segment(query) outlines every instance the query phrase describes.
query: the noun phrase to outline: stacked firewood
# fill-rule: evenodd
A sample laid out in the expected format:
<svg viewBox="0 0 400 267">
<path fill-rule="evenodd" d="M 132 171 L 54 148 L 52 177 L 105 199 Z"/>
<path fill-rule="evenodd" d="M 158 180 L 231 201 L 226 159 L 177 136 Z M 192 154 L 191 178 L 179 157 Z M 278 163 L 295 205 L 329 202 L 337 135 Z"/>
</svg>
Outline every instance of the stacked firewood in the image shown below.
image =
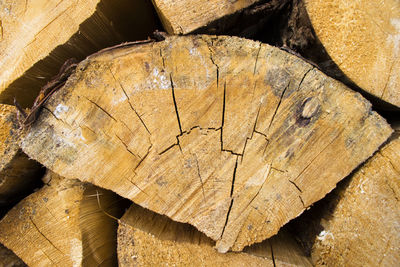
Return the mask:
<svg viewBox="0 0 400 267">
<path fill-rule="evenodd" d="M 400 209 L 398 203 L 400 196 L 400 5 L 397 0 L 384 1 L 255 0 L 241 1 L 137 0 L 45 1 L 1 1 L 0 122 L 0 217 L 0 265 L 11 266 L 219 266 L 396 266 L 400 260 Z"/>
</svg>

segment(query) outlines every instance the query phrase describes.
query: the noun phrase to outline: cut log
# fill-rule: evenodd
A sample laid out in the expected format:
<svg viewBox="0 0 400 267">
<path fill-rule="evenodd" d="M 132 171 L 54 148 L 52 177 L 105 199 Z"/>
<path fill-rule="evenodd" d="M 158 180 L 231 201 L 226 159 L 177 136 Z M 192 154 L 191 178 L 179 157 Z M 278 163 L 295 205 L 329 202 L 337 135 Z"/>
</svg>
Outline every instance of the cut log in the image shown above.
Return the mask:
<svg viewBox="0 0 400 267">
<path fill-rule="evenodd" d="M 43 174 L 43 170 L 40 164 L 33 160 L 31 160 L 23 153 L 18 144 L 20 135 L 18 130 L 19 126 L 17 121 L 16 110 L 14 106 L 0 104 L 0 206 L 12 204 L 23 197 L 41 183 L 40 179 Z"/>
<path fill-rule="evenodd" d="M 209 33 L 238 34 L 242 36 L 244 32 L 249 32 L 251 27 L 256 27 L 256 24 L 267 19 L 271 15 L 284 7 L 290 1 L 286 0 L 274 0 L 270 1 L 252 0 L 231 1 L 221 0 L 202 1 L 200 0 L 152 0 L 153 3 L 164 27 L 169 34 L 187 34 L 193 32 Z"/>
<path fill-rule="evenodd" d="M 400 192 L 400 137 L 388 144 L 376 154 L 361 168 L 352 176 L 350 182 L 341 186 L 328 205 L 334 205 L 334 209 L 323 208 L 321 224 L 322 228 L 320 232 L 315 238 L 311 253 L 314 263 L 318 266 L 396 266 L 400 261 L 400 225 L 400 210 L 399 206 Z"/>
<path fill-rule="evenodd" d="M 157 22 L 153 8 L 149 1 L 143 0 L 130 1 L 126 0 L 115 1 L 111 0 L 72 1 L 41 0 L 33 1 L 1 1 L 0 6 L 0 49 L 1 53 L 0 70 L 0 103 L 13 103 L 13 96 L 25 107 L 31 106 L 39 90 L 57 71 L 66 60 L 72 57 L 82 59 L 98 50 L 124 41 L 146 39 L 155 29 Z"/>
<path fill-rule="evenodd" d="M 286 239 L 282 239 L 281 234 L 274 238 L 273 247 L 273 256 L 271 253 L 272 245 L 268 240 L 259 244 L 254 248 L 247 248 L 247 252 L 220 254 L 213 247 L 215 242 L 198 231 L 191 225 L 174 222 L 167 217 L 162 216 L 133 204 L 120 220 L 120 224 L 118 230 L 118 252 L 119 266 L 157 266 L 161 265 L 184 266 L 301 266 L 311 266 L 309 259 L 302 255 L 298 247 Z M 279 252 L 280 245 L 285 247 L 286 255 L 291 255 L 291 257 L 283 257 Z"/>
<path fill-rule="evenodd" d="M 99 206 L 98 196 L 101 200 L 102 208 L 112 205 L 119 198 L 114 194 L 105 190 L 95 189 L 76 180 L 65 179 L 49 172 L 45 178 L 48 184 L 16 205 L 3 219 L 0 223 L 0 242 L 10 249 L 30 266 L 75 266 L 86 263 L 93 263 L 97 266 L 102 263 L 116 263 L 116 232 L 117 226 L 115 220 L 107 216 Z"/>
<path fill-rule="evenodd" d="M 359 0 L 361 1 L 335 0 L 305 0 L 306 9 L 317 37 L 324 47 L 329 55 L 345 75 L 358 86 L 370 94 L 400 108 L 400 19 L 400 4 L 398 0 L 378 1 Z"/>
<path fill-rule="evenodd" d="M 384 119 L 371 110 L 371 105 L 359 95 L 296 57 L 278 49 L 260 43 L 233 37 L 189 36 L 167 38 L 165 41 L 106 51 L 82 62 L 63 88 L 50 98 L 37 122 L 31 127 L 21 145 L 27 154 L 58 174 L 68 178 L 76 178 L 112 190 L 144 207 L 180 222 L 190 223 L 217 242 L 218 251 L 241 250 L 246 246 L 275 235 L 280 227 L 303 212 L 306 208 L 332 190 L 338 182 L 372 154 L 393 132 Z"/>
</svg>

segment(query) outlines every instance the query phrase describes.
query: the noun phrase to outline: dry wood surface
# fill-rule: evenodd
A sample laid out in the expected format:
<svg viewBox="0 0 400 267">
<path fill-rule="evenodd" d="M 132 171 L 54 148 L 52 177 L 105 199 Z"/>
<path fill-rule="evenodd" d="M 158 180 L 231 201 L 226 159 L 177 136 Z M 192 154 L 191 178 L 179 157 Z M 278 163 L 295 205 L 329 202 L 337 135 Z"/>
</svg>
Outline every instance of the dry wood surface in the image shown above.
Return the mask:
<svg viewBox="0 0 400 267">
<path fill-rule="evenodd" d="M 27 197 L 15 206 L 0 222 L 0 242 L 10 249 L 27 264 L 31 266 L 111 266 L 117 263 L 116 250 L 116 239 L 117 221 L 107 215 L 105 211 L 117 217 L 123 209 L 123 205 L 115 205 L 122 199 L 109 191 L 95 187 L 89 184 L 84 184 L 77 180 L 66 179 L 50 172 L 42 179 L 47 183 L 43 188 Z"/>
<path fill-rule="evenodd" d="M 1 56 L 0 65 L 0 103 L 13 103 L 14 96 L 25 107 L 30 106 L 39 90 L 57 71 L 66 60 L 73 57 L 81 59 L 103 48 L 129 40 L 146 39 L 155 28 L 157 22 L 150 2 L 145 0 L 137 0 L 133 1 L 123 0 L 116 1 L 110 0 L 83 0 L 69 1 L 47 0 L 17 1 L 8 0 L 0 2 L 0 51 Z"/>
<path fill-rule="evenodd" d="M 335 211 L 325 210 L 321 223 L 323 229 L 315 239 L 312 249 L 313 262 L 318 266 L 336 266 L 340 265 L 357 266 L 396 266 L 400 261 L 400 239 L 399 234 L 400 210 L 399 206 L 400 190 L 400 138 L 398 137 L 387 144 L 353 175 L 346 187 L 340 186 L 335 201 Z"/>
<path fill-rule="evenodd" d="M 296 57 L 278 49 L 260 43 L 233 37 L 190 36 L 185 37 L 171 37 L 162 42 L 124 47 L 98 54 L 82 62 L 63 88 L 55 94 L 44 108 L 41 117 L 28 131 L 22 145 L 25 152 L 48 168 L 67 178 L 75 178 L 112 190 L 142 206 L 181 222 L 190 223 L 217 242 L 216 246 L 220 252 L 239 251 L 246 246 L 275 235 L 280 227 L 303 212 L 306 208 L 332 190 L 339 181 L 370 156 L 393 132 L 384 119 L 371 110 L 371 105 L 359 95 Z"/>
</svg>

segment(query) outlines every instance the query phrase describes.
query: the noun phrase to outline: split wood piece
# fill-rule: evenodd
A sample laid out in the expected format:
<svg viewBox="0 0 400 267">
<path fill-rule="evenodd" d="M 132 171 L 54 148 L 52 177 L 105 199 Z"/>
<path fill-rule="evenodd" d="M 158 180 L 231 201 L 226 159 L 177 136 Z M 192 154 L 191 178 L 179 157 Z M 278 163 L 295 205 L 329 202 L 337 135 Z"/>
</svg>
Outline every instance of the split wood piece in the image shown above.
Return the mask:
<svg viewBox="0 0 400 267">
<path fill-rule="evenodd" d="M 217 242 L 218 251 L 225 252 L 230 248 L 237 251 L 250 244 L 261 241 L 276 234 L 280 227 L 303 212 L 306 208 L 332 190 L 338 182 L 372 154 L 389 136 L 392 130 L 361 96 L 294 56 L 273 47 L 249 40 L 232 37 L 190 36 L 186 37 L 171 37 L 161 42 L 111 50 L 87 59 L 80 64 L 64 86 L 47 103 L 39 119 L 27 133 L 22 145 L 27 154 L 55 172 L 67 178 L 76 178 L 112 190 L 142 206 L 177 221 L 191 224 Z"/>
<path fill-rule="evenodd" d="M 21 259 L 16 256 L 13 252 L 2 245 L 0 243 L 0 266 L 3 267 L 23 267 L 27 266 Z"/>
<path fill-rule="evenodd" d="M 119 198 L 113 193 L 99 189 L 93 190 L 77 180 L 65 179 L 49 172 L 44 179 L 49 182 L 42 189 L 26 198 L 15 206 L 3 219 L 0 223 L 0 242 L 10 249 L 30 266 L 75 266 L 87 263 L 96 263 L 96 267 L 102 263 L 116 262 L 116 232 L 117 228 L 116 221 L 106 215 L 98 205 L 97 191 L 101 200 L 102 208 L 106 208 Z M 113 197 L 109 198 L 111 193 Z"/>
<path fill-rule="evenodd" d="M 400 108 L 400 2 L 396 0 L 380 1 L 359 0 L 361 1 L 335 0 L 305 0 L 306 9 L 317 37 L 323 45 L 329 55 L 345 75 L 362 89 L 371 94 Z"/>
<path fill-rule="evenodd" d="M 124 41 L 145 39 L 155 30 L 157 22 L 154 9 L 149 1 L 143 0 L 130 1 L 126 0 L 115 1 L 111 0 L 67 1 L 50 0 L 16 1 L 7 0 L 0 3 L 0 49 L 1 53 L 0 70 L 0 103 L 12 104 L 15 96 L 23 107 L 31 106 L 40 89 L 51 77 L 55 75 L 63 63 L 70 58 L 82 59 L 91 54 L 103 48 L 120 43 Z"/>
<path fill-rule="evenodd" d="M 242 31 L 247 31 L 261 20 L 265 20 L 269 15 L 275 13 L 290 1 L 284 0 L 275 1 L 249 0 L 234 1 L 218 0 L 205 1 L 197 0 L 152 0 L 152 1 L 164 27 L 169 34 L 187 34 L 199 30 L 203 33 L 207 32 L 216 34 L 222 31 L 226 34 L 233 30 L 237 35 Z M 229 25 L 234 23 L 234 27 Z"/>
<path fill-rule="evenodd" d="M 299 248 L 290 244 L 286 248 L 288 253 L 292 253 L 293 257 L 287 258 L 280 255 L 274 257 L 271 253 L 271 246 L 270 242 L 266 241 L 257 245 L 255 249 L 249 248 L 247 253 L 242 252 L 238 253 L 231 252 L 224 254 L 218 253 L 213 247 L 215 242 L 197 230 L 191 225 L 175 222 L 166 217 L 152 212 L 137 205 L 133 204 L 120 220 L 120 224 L 118 230 L 118 257 L 120 266 L 157 266 L 162 265 L 185 266 L 275 266 L 274 263 L 278 266 L 311 266 L 310 261 L 299 252 Z M 275 238 L 274 246 L 278 247 L 282 243 L 279 236 Z M 289 240 L 281 240 L 286 243 Z"/>
<path fill-rule="evenodd" d="M 376 154 L 361 168 L 353 175 L 347 187 L 340 187 L 335 200 L 335 208 L 333 212 L 325 212 L 321 222 L 323 229 L 315 239 L 311 254 L 314 262 L 318 266 L 338 266 L 342 265 L 357 266 L 396 266 L 400 261 L 400 225 L 400 210 L 399 206 L 400 192 L 400 137 L 388 144 Z"/>
<path fill-rule="evenodd" d="M 0 206 L 12 204 L 33 190 L 37 186 L 41 185 L 41 181 L 40 179 L 43 172 L 41 165 L 35 161 L 29 159 L 27 155 L 23 153 L 19 146 L 19 141 L 20 135 L 18 130 L 19 126 L 17 119 L 16 110 L 14 106 L 0 104 Z"/>
</svg>

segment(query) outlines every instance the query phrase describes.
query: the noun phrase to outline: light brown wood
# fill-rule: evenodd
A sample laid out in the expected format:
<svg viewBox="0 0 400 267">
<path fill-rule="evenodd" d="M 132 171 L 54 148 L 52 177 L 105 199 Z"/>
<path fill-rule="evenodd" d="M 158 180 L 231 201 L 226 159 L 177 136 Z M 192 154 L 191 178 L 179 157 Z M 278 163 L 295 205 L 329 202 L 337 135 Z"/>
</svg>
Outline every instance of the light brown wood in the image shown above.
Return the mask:
<svg viewBox="0 0 400 267">
<path fill-rule="evenodd" d="M 338 182 L 372 154 L 393 132 L 384 119 L 371 110 L 371 105 L 357 93 L 353 92 L 298 58 L 280 50 L 260 43 L 233 37 L 189 36 L 185 37 L 171 37 L 161 42 L 116 49 L 91 57 L 80 64 L 65 86 L 49 100 L 40 118 L 27 133 L 22 145 L 27 154 L 55 172 L 67 178 L 76 178 L 110 189 L 142 206 L 181 222 L 190 223 L 215 241 L 220 252 L 241 250 L 246 246 L 275 235 L 280 227 L 303 212 L 306 208 L 332 190 Z"/>
<path fill-rule="evenodd" d="M 16 201 L 30 191 L 34 189 L 35 185 L 40 184 L 40 180 L 42 172 L 41 166 L 36 161 L 28 159 L 27 155 L 22 152 L 18 145 L 20 136 L 19 129 L 18 131 L 19 125 L 17 121 L 16 110 L 14 106 L 0 104 L 0 206 L 10 204 Z"/>
<path fill-rule="evenodd" d="M 283 8 L 288 6 L 290 1 L 286 0 L 272 0 L 268 1 L 252 0 L 237 0 L 233 1 L 221 0 L 210 0 L 206 1 L 198 0 L 152 0 L 156 10 L 166 31 L 172 35 L 179 35 L 191 33 L 223 34 L 239 36 L 253 36 L 257 33 L 257 28 L 266 23 L 270 18 L 278 13 Z"/>
<path fill-rule="evenodd" d="M 117 225 L 116 220 L 111 218 L 104 213 L 103 209 L 115 216 L 115 211 L 121 212 L 121 208 L 116 205 L 115 201 L 121 199 L 109 191 L 97 188 L 91 185 L 86 185 L 76 180 L 65 179 L 50 172 L 44 179 L 47 183 L 43 188 L 29 196 L 15 206 L 0 222 L 0 242 L 10 249 L 30 266 L 79 266 L 84 263 L 88 266 L 98 266 L 102 264 L 116 264 L 116 233 Z M 113 205 L 116 207 L 110 209 Z"/>
<path fill-rule="evenodd" d="M 89 184 L 85 184 L 85 189 L 83 198 L 80 203 L 79 216 L 79 223 L 82 239 L 82 266 L 117 266 L 117 255 L 116 251 L 117 245 L 117 231 L 118 223 L 117 218 L 121 217 L 131 202 L 123 199 L 111 191 L 102 189 Z"/>
<path fill-rule="evenodd" d="M 380 1 L 359 0 L 355 1 L 342 0 L 338 1 L 332 0 L 306 0 L 305 4 L 308 14 L 317 37 L 321 42 L 330 56 L 348 78 L 358 85 L 363 90 L 400 108 L 400 2 L 396 0 Z"/>
<path fill-rule="evenodd" d="M 218 253 L 213 247 L 215 242 L 198 231 L 191 225 L 174 222 L 167 217 L 163 216 L 142 208 L 134 204 L 129 209 L 120 220 L 120 224 L 118 230 L 118 250 L 119 266 L 157 266 L 161 265 L 184 266 L 311 266 L 309 259 L 302 255 L 297 245 L 287 238 L 282 239 L 282 234 L 274 238 L 274 243 L 273 256 L 271 253 L 271 244 L 268 240 L 258 244 L 255 248 L 251 247 L 247 249 L 246 253 L 242 252 L 238 253 L 230 252 L 223 254 Z M 284 245 L 286 255 L 279 254 L 279 245 Z"/>
<path fill-rule="evenodd" d="M 24 106 L 31 106 L 39 90 L 52 76 L 56 75 L 59 68 L 66 60 L 72 57 L 82 59 L 100 49 L 129 40 L 146 39 L 154 31 L 157 20 L 154 15 L 150 1 L 142 0 L 129 1 L 125 0 L 114 1 L 110 0 L 69 1 L 47 0 L 17 1 L 6 0 L 0 3 L 0 49 L 1 53 L 0 68 L 0 103 L 13 103 L 14 96 Z"/>
<path fill-rule="evenodd" d="M 327 208 L 321 221 L 323 229 L 315 239 L 312 254 L 313 261 L 318 266 L 396 266 L 400 261 L 400 239 L 399 234 L 400 210 L 399 206 L 400 190 L 400 138 L 397 137 L 377 153 L 361 168 L 353 175 L 349 183 L 341 187 L 334 199 L 335 203 L 335 208 L 331 214 Z"/>
</svg>

